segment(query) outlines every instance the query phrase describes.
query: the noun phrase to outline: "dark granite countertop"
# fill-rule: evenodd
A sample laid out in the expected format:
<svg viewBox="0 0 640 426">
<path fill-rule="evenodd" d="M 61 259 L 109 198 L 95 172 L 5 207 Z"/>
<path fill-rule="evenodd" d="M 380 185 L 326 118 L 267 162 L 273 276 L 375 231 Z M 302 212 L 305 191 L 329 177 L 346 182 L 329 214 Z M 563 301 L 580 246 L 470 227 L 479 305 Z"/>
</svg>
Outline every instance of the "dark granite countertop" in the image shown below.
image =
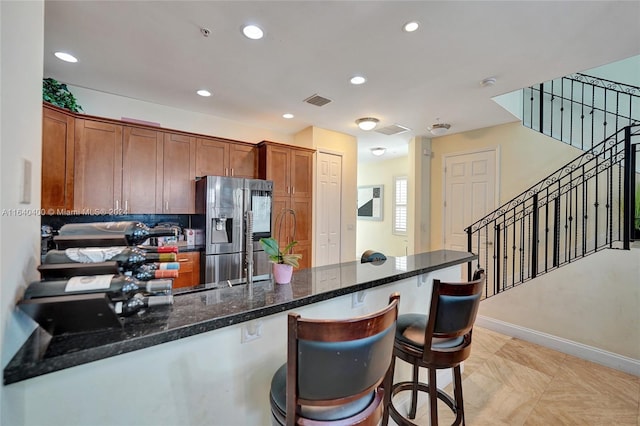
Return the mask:
<svg viewBox="0 0 640 426">
<path fill-rule="evenodd" d="M 471 253 L 445 250 L 440 250 L 406 257 L 390 257 L 382 264 L 351 262 L 299 270 L 295 272 L 291 283 L 286 285 L 275 284 L 271 281 L 254 282 L 253 287 L 253 298 L 249 299 L 248 285 L 238 285 L 230 288 L 200 289 L 175 294 L 173 306 L 155 307 L 139 315 L 125 318 L 122 329 L 108 329 L 84 333 L 66 334 L 51 336 L 39 326 L 4 369 L 4 383 L 9 384 L 52 372 L 229 326 L 367 289 L 387 284 L 417 275 L 476 260 L 477 256 Z"/>
</svg>

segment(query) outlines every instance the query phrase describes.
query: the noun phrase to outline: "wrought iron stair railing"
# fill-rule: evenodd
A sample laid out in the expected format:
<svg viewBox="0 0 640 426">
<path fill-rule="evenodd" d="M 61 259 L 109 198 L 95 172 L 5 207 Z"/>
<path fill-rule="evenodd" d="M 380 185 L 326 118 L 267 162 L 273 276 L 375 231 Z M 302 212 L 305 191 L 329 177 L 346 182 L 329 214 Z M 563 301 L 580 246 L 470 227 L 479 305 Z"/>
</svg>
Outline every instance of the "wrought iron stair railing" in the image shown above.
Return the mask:
<svg viewBox="0 0 640 426">
<path fill-rule="evenodd" d="M 523 125 L 537 131 L 585 151 L 591 148 L 598 142 L 626 126 L 640 123 L 640 87 L 616 82 L 583 74 L 577 73 L 523 89 Z"/>
<path fill-rule="evenodd" d="M 574 160 L 492 212 L 466 228 L 468 251 L 479 254 L 478 265 L 486 270 L 487 281 L 484 297 L 490 297 L 604 248 L 619 248 L 628 249 L 634 228 L 633 224 L 636 181 L 640 142 L 640 124 L 626 126 L 591 148 Z M 473 268 L 469 265 L 469 278 Z"/>
</svg>

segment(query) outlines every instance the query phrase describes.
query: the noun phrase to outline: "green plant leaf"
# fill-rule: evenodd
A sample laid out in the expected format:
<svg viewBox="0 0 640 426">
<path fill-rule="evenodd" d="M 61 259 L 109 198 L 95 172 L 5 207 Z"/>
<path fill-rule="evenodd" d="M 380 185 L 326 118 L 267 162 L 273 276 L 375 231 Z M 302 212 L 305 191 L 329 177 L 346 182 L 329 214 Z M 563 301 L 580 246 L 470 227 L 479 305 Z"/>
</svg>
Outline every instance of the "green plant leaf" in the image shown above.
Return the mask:
<svg viewBox="0 0 640 426">
<path fill-rule="evenodd" d="M 43 81 L 43 100 L 59 107 L 75 112 L 80 112 L 83 108 L 79 105 L 78 105 L 74 96 L 68 89 L 66 84 L 59 82 L 52 78 L 45 78 Z"/>
</svg>

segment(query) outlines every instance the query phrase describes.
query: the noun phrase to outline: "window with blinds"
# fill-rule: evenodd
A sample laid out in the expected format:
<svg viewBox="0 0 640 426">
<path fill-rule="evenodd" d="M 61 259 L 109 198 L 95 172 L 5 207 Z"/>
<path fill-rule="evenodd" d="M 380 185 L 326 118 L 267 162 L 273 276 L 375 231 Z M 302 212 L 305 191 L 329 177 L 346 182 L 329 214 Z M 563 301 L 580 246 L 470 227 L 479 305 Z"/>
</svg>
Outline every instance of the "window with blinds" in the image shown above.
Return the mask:
<svg viewBox="0 0 640 426">
<path fill-rule="evenodd" d="M 395 190 L 393 208 L 393 234 L 406 235 L 407 231 L 407 216 L 408 212 L 407 208 L 408 188 L 408 181 L 406 176 L 401 176 L 397 177 L 394 177 L 394 186 Z"/>
</svg>

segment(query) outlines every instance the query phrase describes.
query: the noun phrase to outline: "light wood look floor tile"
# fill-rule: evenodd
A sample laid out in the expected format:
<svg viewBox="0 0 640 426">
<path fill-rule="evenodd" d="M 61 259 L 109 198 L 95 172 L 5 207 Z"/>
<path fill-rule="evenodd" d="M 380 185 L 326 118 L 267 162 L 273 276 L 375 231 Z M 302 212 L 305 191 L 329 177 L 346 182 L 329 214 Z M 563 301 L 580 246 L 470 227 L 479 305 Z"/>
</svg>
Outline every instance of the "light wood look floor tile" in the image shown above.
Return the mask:
<svg viewBox="0 0 640 426">
<path fill-rule="evenodd" d="M 640 426 L 640 378 L 521 340 L 502 335 L 480 327 L 475 327 L 471 355 L 464 365 L 463 385 L 466 419 L 466 424 L 472 426 L 626 426 Z M 421 394 L 415 424 L 429 426 L 429 409 L 426 395 Z M 450 425 L 455 417 L 441 401 L 438 405 L 439 421 L 441 425 Z M 453 388 L 449 385 L 444 391 L 451 393 Z"/>
</svg>

